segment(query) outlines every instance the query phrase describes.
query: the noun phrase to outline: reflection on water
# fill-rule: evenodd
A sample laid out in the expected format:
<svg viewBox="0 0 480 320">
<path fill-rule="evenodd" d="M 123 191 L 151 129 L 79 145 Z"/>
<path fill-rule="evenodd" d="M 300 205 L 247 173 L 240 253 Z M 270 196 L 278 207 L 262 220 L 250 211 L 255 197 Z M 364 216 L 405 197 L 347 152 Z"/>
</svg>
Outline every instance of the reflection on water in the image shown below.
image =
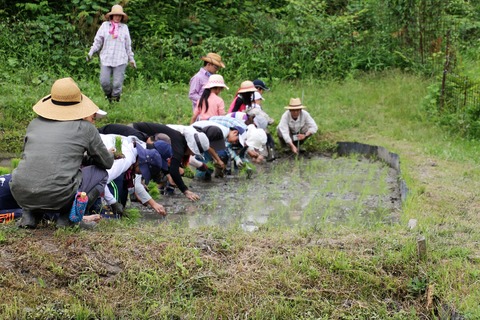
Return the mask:
<svg viewBox="0 0 480 320">
<path fill-rule="evenodd" d="M 242 175 L 221 179 L 214 178 L 209 182 L 190 180 L 190 189 L 201 195 L 202 199 L 195 203 L 189 201 L 177 189 L 173 196 L 164 196 L 158 201 L 164 205 L 168 213 L 167 217 L 163 218 L 142 207 L 142 213 L 145 220 L 162 223 L 173 223 L 186 228 L 195 228 L 203 226 L 238 226 L 247 231 L 254 231 L 263 225 L 301 227 L 320 227 L 326 224 L 370 224 L 395 222 L 400 211 L 401 205 L 397 179 L 397 172 L 382 163 L 364 159 L 315 157 L 310 159 L 303 158 L 297 161 L 277 161 L 258 166 L 251 180 Z"/>
</svg>

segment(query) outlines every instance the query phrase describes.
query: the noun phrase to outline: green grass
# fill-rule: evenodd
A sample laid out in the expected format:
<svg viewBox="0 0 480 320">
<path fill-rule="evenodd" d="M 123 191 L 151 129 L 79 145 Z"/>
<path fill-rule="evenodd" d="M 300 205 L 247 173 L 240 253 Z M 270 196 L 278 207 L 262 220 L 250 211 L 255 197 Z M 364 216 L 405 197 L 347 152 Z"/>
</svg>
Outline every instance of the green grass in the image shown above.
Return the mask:
<svg viewBox="0 0 480 320">
<path fill-rule="evenodd" d="M 246 233 L 236 228 L 204 227 L 188 231 L 174 225 L 141 225 L 136 218 L 123 222 L 102 222 L 96 231 L 56 232 L 49 228 L 32 231 L 18 230 L 12 224 L 0 227 L 0 262 L 4 268 L 0 280 L 3 302 L 0 306 L 0 318 L 79 318 L 126 318 L 192 319 L 205 318 L 301 319 L 421 319 L 426 316 L 434 318 L 436 305 L 454 308 L 468 319 L 480 319 L 480 261 L 478 212 L 480 147 L 476 141 L 462 140 L 429 123 L 420 105 L 431 81 L 399 72 L 388 72 L 335 83 L 286 83 L 273 81 L 267 84 L 273 89 L 265 95 L 264 109 L 277 121 L 291 97 L 300 97 L 319 125 L 319 133 L 309 140 L 309 148 L 325 150 L 338 141 L 355 141 L 384 147 L 400 156 L 403 179 L 408 183 L 409 194 L 398 224 L 359 225 L 354 224 L 321 226 L 294 230 L 268 225 L 253 233 Z M 79 81 L 80 88 L 110 114 L 99 125 L 110 122 L 155 121 L 166 123 L 188 123 L 191 108 L 186 85 L 147 83 L 139 79 L 129 79 L 120 103 L 109 105 L 104 101 L 97 81 Z M 45 83 L 33 89 L 31 85 L 1 86 L 0 102 L 2 119 L 1 149 L 18 154 L 21 149 L 21 137 L 32 116 L 31 107 L 41 97 L 47 94 L 51 83 Z M 427 260 L 417 261 L 416 240 L 420 234 L 427 238 Z M 230 90 L 221 94 L 228 105 L 237 85 L 229 82 Z M 415 230 L 407 230 L 407 221 L 413 218 L 419 221 Z M 433 304 L 429 305 L 426 296 L 428 290 L 433 293 Z M 312 167 L 307 170 L 329 170 L 321 167 Z M 280 196 L 272 193 L 272 201 Z M 362 192 L 368 194 L 370 186 Z"/>
</svg>

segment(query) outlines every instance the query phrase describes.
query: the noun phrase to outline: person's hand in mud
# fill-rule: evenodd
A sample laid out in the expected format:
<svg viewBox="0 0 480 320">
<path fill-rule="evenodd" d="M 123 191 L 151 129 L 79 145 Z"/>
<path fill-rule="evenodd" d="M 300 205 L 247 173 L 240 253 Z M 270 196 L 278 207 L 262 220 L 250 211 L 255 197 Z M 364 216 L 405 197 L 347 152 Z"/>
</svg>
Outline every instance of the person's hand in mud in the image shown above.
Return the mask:
<svg viewBox="0 0 480 320">
<path fill-rule="evenodd" d="M 185 196 L 189 199 L 193 201 L 198 201 L 200 198 L 201 197 L 197 194 L 189 190 L 186 190 L 184 193 Z"/>
<path fill-rule="evenodd" d="M 252 160 L 252 162 L 260 164 L 264 162 L 265 162 L 265 157 L 260 154 L 259 153 L 257 157 L 253 157 Z"/>
<path fill-rule="evenodd" d="M 225 164 L 224 163 L 218 155 L 216 151 L 211 147 L 208 150 L 209 154 L 212 156 L 213 160 L 214 166 L 219 166 L 219 168 L 223 170 L 225 168 Z"/>
<path fill-rule="evenodd" d="M 290 143 L 290 146 L 291 150 L 294 154 L 298 154 L 298 150 L 296 146 L 292 143 Z"/>
<path fill-rule="evenodd" d="M 247 151 L 248 156 L 249 155 L 253 162 L 258 163 L 263 163 L 265 159 L 256 149 L 250 149 L 250 147 Z"/>
<path fill-rule="evenodd" d="M 256 158 L 260 155 L 259 152 L 258 153 L 255 149 L 249 148 L 247 150 L 247 154 L 252 158 Z"/>
<path fill-rule="evenodd" d="M 223 170 L 223 168 L 224 170 L 226 166 L 225 163 L 221 160 L 217 161 L 214 161 L 214 166 L 218 168 Z"/>
<path fill-rule="evenodd" d="M 156 202 L 155 200 L 151 199 L 148 202 L 148 203 L 155 212 L 163 216 L 167 216 L 165 215 L 167 214 L 165 209 L 164 206 Z"/>
</svg>

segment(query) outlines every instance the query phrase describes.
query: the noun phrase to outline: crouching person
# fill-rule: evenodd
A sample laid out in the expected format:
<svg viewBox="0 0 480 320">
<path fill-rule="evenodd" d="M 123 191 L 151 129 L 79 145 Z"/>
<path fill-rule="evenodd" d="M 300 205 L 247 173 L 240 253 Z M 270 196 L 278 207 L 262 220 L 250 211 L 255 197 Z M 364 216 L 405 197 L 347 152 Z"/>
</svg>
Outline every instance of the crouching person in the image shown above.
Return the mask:
<svg viewBox="0 0 480 320">
<path fill-rule="evenodd" d="M 97 130 L 93 124 L 85 118 L 94 117 L 99 109 L 89 98 L 82 94 L 76 83 L 70 78 L 64 78 L 56 81 L 51 88 L 51 94 L 41 99 L 33 108 L 38 117 L 32 120 L 27 128 L 22 157 L 17 168 L 13 171 L 10 183 L 12 195 L 21 207 L 23 211 L 19 226 L 26 228 L 35 228 L 39 222 L 44 213 L 53 212 L 59 213 L 56 227 L 66 227 L 75 224 L 68 218 L 78 192 L 87 192 L 88 200 L 87 208 L 92 205 L 103 190 L 107 180 L 107 174 L 106 170 L 112 166 L 114 160 L 113 156 L 104 145 Z M 89 166 L 83 166 L 85 159 Z"/>
<path fill-rule="evenodd" d="M 307 138 L 316 133 L 318 129 L 317 125 L 314 120 L 307 111 L 303 110 L 307 107 L 303 106 L 300 98 L 291 98 L 288 106 L 284 108 L 288 110 L 282 115 L 279 125 L 277 127 L 277 135 L 282 146 L 288 146 L 294 154 L 299 154 L 299 146 L 305 142 Z"/>
</svg>

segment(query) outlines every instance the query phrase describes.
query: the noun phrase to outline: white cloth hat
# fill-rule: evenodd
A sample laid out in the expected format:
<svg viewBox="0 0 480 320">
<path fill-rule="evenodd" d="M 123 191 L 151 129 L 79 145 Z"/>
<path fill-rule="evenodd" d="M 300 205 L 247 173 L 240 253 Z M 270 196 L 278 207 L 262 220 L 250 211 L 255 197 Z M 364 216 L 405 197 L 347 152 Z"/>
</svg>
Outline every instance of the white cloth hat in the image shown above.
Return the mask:
<svg viewBox="0 0 480 320">
<path fill-rule="evenodd" d="M 256 127 L 261 129 L 266 130 L 268 125 L 268 119 L 261 115 L 256 115 L 253 120 L 254 124 L 256 125 Z"/>
<path fill-rule="evenodd" d="M 247 146 L 252 147 L 258 150 L 258 151 L 262 151 L 263 150 L 263 146 L 267 143 L 267 137 L 266 132 L 262 129 L 256 128 L 255 125 L 249 125 L 247 128 L 246 139 L 245 143 L 246 142 Z"/>
<path fill-rule="evenodd" d="M 104 118 L 107 114 L 107 112 L 103 110 L 99 109 L 96 113 L 96 118 L 99 119 Z"/>
<path fill-rule="evenodd" d="M 183 133 L 186 140 L 188 146 L 192 152 L 196 155 L 202 156 L 204 152 L 208 150 L 210 146 L 208 138 L 203 132 L 199 132 L 194 128 L 189 126 L 184 128 L 184 132 Z"/>
<path fill-rule="evenodd" d="M 257 91 L 258 92 L 254 92 L 254 100 L 265 100 L 261 94 L 261 93 Z"/>
</svg>

